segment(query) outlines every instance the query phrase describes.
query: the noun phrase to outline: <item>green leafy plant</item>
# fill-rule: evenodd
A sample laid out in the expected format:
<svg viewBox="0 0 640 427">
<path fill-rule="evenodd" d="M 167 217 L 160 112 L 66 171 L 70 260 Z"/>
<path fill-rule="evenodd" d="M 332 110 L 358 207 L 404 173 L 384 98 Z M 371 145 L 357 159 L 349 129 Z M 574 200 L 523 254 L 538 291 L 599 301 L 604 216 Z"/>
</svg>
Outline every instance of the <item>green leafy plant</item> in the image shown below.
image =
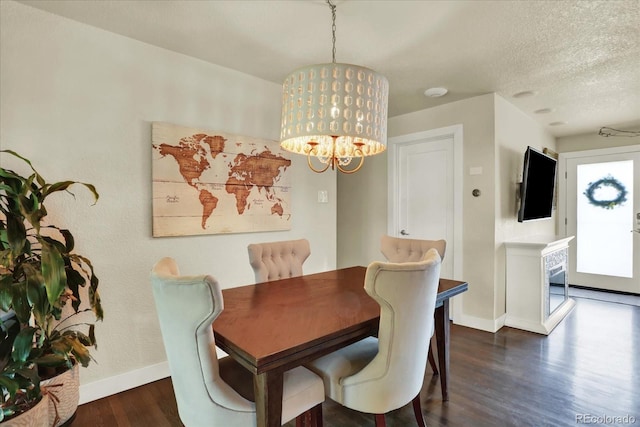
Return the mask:
<svg viewBox="0 0 640 427">
<path fill-rule="evenodd" d="M 15 317 L 0 322 L 0 387 L 2 391 L 0 395 L 0 422 L 10 417 L 18 415 L 27 410 L 40 399 L 40 380 L 37 368 L 32 359 L 33 336 L 36 328 L 28 327 L 21 328 Z"/>
<path fill-rule="evenodd" d="M 20 382 L 19 386 L 23 391 L 29 380 L 34 387 L 33 376 L 22 369 L 31 369 L 32 364 L 40 368 L 72 367 L 74 362 L 86 367 L 92 359 L 88 348 L 96 345 L 93 323 L 73 323 L 74 317 L 84 312 L 93 311 L 96 320 L 102 320 L 103 314 L 98 288 L 99 282 L 90 259 L 73 252 L 75 243 L 72 233 L 68 230 L 46 223 L 47 212 L 44 201 L 54 193 L 63 192 L 73 195 L 68 189 L 76 184 L 86 187 L 92 194 L 96 203 L 99 197 L 94 185 L 75 181 L 65 181 L 49 183 L 38 173 L 29 160 L 10 150 L 2 150 L 0 153 L 7 153 L 25 162 L 33 172 L 26 178 L 11 170 L 0 168 L 0 310 L 13 311 L 21 330 L 13 339 L 12 355 L 4 365 L 0 382 L 4 398 L 11 397 L 14 384 L 10 384 L 7 379 Z M 88 303 L 81 307 L 83 295 L 87 295 Z M 39 394 L 39 387 L 27 388 Z M 13 336 L 6 331 L 7 339 Z M 25 342 L 30 340 L 28 351 Z"/>
</svg>

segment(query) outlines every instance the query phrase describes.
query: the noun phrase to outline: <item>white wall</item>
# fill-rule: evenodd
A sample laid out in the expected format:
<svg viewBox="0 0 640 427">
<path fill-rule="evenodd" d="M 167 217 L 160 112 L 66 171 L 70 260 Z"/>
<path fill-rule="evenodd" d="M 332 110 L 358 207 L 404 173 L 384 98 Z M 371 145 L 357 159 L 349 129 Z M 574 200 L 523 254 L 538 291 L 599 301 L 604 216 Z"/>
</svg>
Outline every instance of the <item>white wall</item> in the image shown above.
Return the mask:
<svg viewBox="0 0 640 427">
<path fill-rule="evenodd" d="M 462 279 L 469 282 L 469 289 L 456 306 L 455 322 L 484 330 L 495 331 L 503 325 L 505 308 L 505 274 L 503 242 L 509 239 L 536 234 L 553 234 L 555 229 L 553 220 L 522 224 L 517 222 L 515 193 L 518 168 L 521 170 L 526 146 L 555 148 L 554 139 L 529 118 L 498 95 L 488 94 L 388 119 L 389 138 L 460 124 L 463 126 L 463 266 Z M 366 159 L 364 168 L 356 174 L 338 177 L 338 266 L 363 265 L 380 258 L 379 237 L 387 231 L 387 158 L 384 154 Z M 482 175 L 469 175 L 469 169 L 482 167 Z M 471 196 L 474 189 L 482 190 L 480 198 Z"/>
<path fill-rule="evenodd" d="M 494 94 L 488 94 L 393 118 L 389 125 L 389 136 L 399 136 L 459 124 L 463 125 L 463 228 L 462 249 L 463 259 L 462 278 L 469 282 L 469 289 L 462 297 L 461 312 L 456 313 L 455 322 L 487 330 L 495 330 L 493 313 L 494 281 L 494 228 L 495 200 L 494 174 L 495 165 Z M 482 167 L 482 175 L 469 175 L 469 169 Z M 481 190 L 481 197 L 472 197 L 473 188 Z"/>
<path fill-rule="evenodd" d="M 51 221 L 70 229 L 77 238 L 77 251 L 92 259 L 99 281 L 106 319 L 95 330 L 100 349 L 92 352 L 97 362 L 81 372 L 82 401 L 149 381 L 166 372 L 165 356 L 149 282 L 149 269 L 162 256 L 174 256 L 185 274 L 214 274 L 225 288 L 254 282 L 254 277 L 248 262 L 246 246 L 251 242 L 291 239 L 305 237 L 311 241 L 312 254 L 305 265 L 306 273 L 336 268 L 336 174 L 309 172 L 304 158 L 292 155 L 292 230 L 285 232 L 151 238 L 151 121 L 165 121 L 188 126 L 272 139 L 279 139 L 281 86 L 152 46 L 9 1 L 0 1 L 0 148 L 14 150 L 31 159 L 36 168 L 50 181 L 70 179 L 93 183 L 100 193 L 100 201 L 93 207 L 88 192 L 78 187 L 75 198 L 59 194 L 48 206 Z M 1 166 L 27 173 L 25 166 L 4 154 L 0 160 Z M 329 190 L 329 204 L 317 204 L 317 190 Z"/>
<path fill-rule="evenodd" d="M 640 137 L 634 137 L 614 136 L 606 137 L 599 135 L 597 131 L 569 136 L 557 138 L 557 144 L 558 152 L 568 152 L 588 150 L 623 146 L 639 144 Z M 639 121 L 610 126 L 615 129 L 630 131 L 640 131 L 640 119 Z"/>
<path fill-rule="evenodd" d="M 496 96 L 495 115 L 496 172 L 495 176 L 496 196 L 495 231 L 495 279 L 494 318 L 498 318 L 505 313 L 505 292 L 506 288 L 505 275 L 505 251 L 504 242 L 534 235 L 556 235 L 556 210 L 554 209 L 552 218 L 536 221 L 521 223 L 517 222 L 517 216 L 518 200 L 517 195 L 522 177 L 524 154 L 527 146 L 531 146 L 541 151 L 546 147 L 556 152 L 556 145 L 555 138 L 549 134 L 533 120 L 500 96 Z"/>
<path fill-rule="evenodd" d="M 338 210 L 337 217 L 338 267 L 343 268 L 358 265 L 366 266 L 374 260 L 385 260 L 380 251 L 380 238 L 387 230 L 387 151 L 382 154 L 365 158 L 363 167 L 356 173 L 351 175 L 343 174 L 338 175 Z"/>
<path fill-rule="evenodd" d="M 463 186 L 463 277 L 470 285 L 463 298 L 463 315 L 455 317 L 457 323 L 471 324 L 484 329 L 493 329 L 494 263 L 494 212 L 495 208 L 494 167 L 494 95 L 486 95 L 451 103 L 437 107 L 391 118 L 388 123 L 388 138 L 460 124 L 463 124 L 463 168 L 465 172 Z M 366 264 L 381 257 L 379 250 L 380 236 L 387 232 L 387 159 L 385 154 L 365 159 L 365 167 L 355 175 L 338 177 L 338 257 L 340 265 Z M 483 167 L 483 174 L 471 177 L 468 174 L 469 167 Z M 483 196 L 476 198 L 471 195 L 473 188 L 480 188 Z"/>
</svg>

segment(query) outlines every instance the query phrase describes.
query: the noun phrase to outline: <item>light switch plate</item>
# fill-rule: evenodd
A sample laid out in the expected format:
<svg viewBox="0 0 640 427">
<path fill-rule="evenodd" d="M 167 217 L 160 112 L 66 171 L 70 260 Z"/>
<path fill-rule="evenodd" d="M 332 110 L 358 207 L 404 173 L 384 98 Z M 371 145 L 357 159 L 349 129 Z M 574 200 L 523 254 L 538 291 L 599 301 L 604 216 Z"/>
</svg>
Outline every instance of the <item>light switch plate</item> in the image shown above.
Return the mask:
<svg viewBox="0 0 640 427">
<path fill-rule="evenodd" d="M 318 203 L 328 203 L 328 191 L 324 190 L 320 190 L 319 192 L 318 190 Z"/>
</svg>

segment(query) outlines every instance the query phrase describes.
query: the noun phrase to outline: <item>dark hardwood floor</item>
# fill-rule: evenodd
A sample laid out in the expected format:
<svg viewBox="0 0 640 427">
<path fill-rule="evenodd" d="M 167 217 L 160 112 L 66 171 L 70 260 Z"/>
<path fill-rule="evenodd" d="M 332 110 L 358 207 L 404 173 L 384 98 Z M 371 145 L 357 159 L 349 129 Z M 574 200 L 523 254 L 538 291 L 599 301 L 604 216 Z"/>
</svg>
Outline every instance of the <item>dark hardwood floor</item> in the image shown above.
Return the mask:
<svg viewBox="0 0 640 427">
<path fill-rule="evenodd" d="M 602 425 L 640 425 L 640 307 L 576 297 L 576 307 L 548 337 L 506 327 L 494 334 L 455 325 L 451 327 L 451 358 L 450 401 L 442 402 L 438 378 L 427 368 L 421 399 L 427 426 L 480 427 L 515 426 L 573 426 L 581 424 Z M 78 409 L 73 427 L 94 426 L 160 427 L 165 426 L 181 426 L 170 379 L 164 379 L 132 390 L 82 405 Z M 373 416 L 350 411 L 328 400 L 323 404 L 324 425 L 328 427 L 355 426 L 374 426 Z M 387 415 L 387 425 L 391 427 L 415 426 L 412 408 L 408 405 Z"/>
</svg>

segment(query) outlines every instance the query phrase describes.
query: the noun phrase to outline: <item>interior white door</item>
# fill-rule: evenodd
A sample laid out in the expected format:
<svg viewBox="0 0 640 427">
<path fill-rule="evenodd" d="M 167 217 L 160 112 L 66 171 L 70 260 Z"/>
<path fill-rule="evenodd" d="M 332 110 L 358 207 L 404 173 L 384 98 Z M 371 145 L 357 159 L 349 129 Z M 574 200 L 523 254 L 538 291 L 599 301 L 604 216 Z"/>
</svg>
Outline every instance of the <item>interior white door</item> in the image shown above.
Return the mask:
<svg viewBox="0 0 640 427">
<path fill-rule="evenodd" d="M 630 146 L 561 154 L 560 168 L 564 168 L 565 184 L 565 191 L 561 193 L 565 207 L 564 214 L 566 235 L 575 235 L 575 243 L 570 245 L 569 268 L 569 284 L 608 290 L 640 294 L 640 146 Z"/>
<path fill-rule="evenodd" d="M 461 184 L 461 178 L 456 176 L 457 169 L 461 175 L 461 165 L 456 165 L 456 156 L 461 160 L 461 128 L 453 127 L 399 137 L 390 140 L 391 153 L 390 158 L 390 176 L 389 201 L 390 209 L 388 234 L 393 236 L 429 240 L 446 239 L 447 249 L 441 269 L 441 277 L 457 278 L 459 274 L 458 267 L 461 263 L 457 249 L 460 238 L 457 234 L 456 223 L 462 220 L 456 216 L 462 210 L 455 207 L 461 205 L 461 191 L 456 186 Z M 456 131 L 460 132 L 456 137 Z"/>
</svg>

